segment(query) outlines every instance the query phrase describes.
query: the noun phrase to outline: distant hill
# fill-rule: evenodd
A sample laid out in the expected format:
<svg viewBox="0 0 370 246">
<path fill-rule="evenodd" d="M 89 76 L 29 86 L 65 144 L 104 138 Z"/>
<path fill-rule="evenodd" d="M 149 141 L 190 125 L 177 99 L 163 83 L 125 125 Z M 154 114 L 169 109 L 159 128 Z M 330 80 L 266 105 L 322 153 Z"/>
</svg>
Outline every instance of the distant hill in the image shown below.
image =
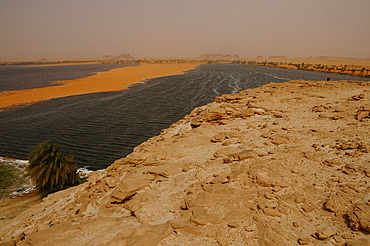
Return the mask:
<svg viewBox="0 0 370 246">
<path fill-rule="evenodd" d="M 239 56 L 235 54 L 234 56 L 228 55 L 230 54 L 225 55 L 221 54 L 204 54 L 199 57 L 195 59 L 202 60 L 237 60 L 241 58 Z"/>
<path fill-rule="evenodd" d="M 121 60 L 125 60 L 136 59 L 129 54 L 123 53 L 125 54 L 122 54 L 118 56 L 114 57 L 114 59 Z"/>
<path fill-rule="evenodd" d="M 281 55 L 279 56 L 269 56 L 269 58 L 285 58 L 285 56 Z"/>
<path fill-rule="evenodd" d="M 114 56 L 110 55 L 103 56 L 104 59 L 117 60 L 134 60 L 136 59 L 129 54 L 125 53 L 122 54 L 118 56 L 112 57 Z"/>
</svg>

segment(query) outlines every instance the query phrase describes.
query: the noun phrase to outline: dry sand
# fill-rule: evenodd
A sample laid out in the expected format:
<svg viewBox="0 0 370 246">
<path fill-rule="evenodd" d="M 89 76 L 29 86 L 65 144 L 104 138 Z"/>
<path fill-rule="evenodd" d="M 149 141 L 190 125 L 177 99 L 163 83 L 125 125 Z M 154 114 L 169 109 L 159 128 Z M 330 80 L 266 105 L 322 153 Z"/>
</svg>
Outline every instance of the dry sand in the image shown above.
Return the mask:
<svg viewBox="0 0 370 246">
<path fill-rule="evenodd" d="M 102 72 L 92 76 L 74 80 L 61 81 L 63 85 L 40 88 L 24 90 L 12 91 L 4 92 L 0 94 L 0 108 L 29 104 L 50 99 L 75 95 L 103 92 L 109 92 L 127 89 L 129 85 L 139 82 L 147 78 L 157 77 L 181 74 L 184 71 L 192 69 L 202 63 L 170 63 L 168 64 L 145 64 L 138 66 L 125 67 L 114 69 L 110 71 Z"/>
</svg>

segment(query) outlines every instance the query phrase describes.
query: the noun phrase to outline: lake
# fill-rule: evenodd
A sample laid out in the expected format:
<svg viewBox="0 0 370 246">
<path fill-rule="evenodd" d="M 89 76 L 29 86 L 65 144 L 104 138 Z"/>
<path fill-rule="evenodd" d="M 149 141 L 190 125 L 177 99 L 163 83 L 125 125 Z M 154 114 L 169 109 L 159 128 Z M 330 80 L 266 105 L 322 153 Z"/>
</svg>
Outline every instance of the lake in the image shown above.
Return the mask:
<svg viewBox="0 0 370 246">
<path fill-rule="evenodd" d="M 205 64 L 183 74 L 152 79 L 142 86 L 133 86 L 129 90 L 81 95 L 55 99 L 35 104 L 25 107 L 14 108 L 0 113 L 0 156 L 26 159 L 28 152 L 40 142 L 47 141 L 61 146 L 63 153 L 74 156 L 78 167 L 88 166 L 92 170 L 104 169 L 117 159 L 125 157 L 135 147 L 151 137 L 159 134 L 164 129 L 181 119 L 196 107 L 201 106 L 213 101 L 215 97 L 224 94 L 235 93 L 242 90 L 256 87 L 271 82 L 282 82 L 299 79 L 310 80 L 325 80 L 329 76 L 333 80 L 356 80 L 369 81 L 369 79 L 344 75 L 317 72 L 235 64 Z M 46 77 L 42 72 L 34 73 L 31 68 L 28 75 L 25 71 L 15 84 L 22 84 L 21 88 L 34 87 L 27 76 L 33 77 L 34 81 L 39 81 L 36 77 Z M 54 73 L 69 74 L 69 68 L 78 73 L 75 65 L 74 66 L 54 67 L 50 70 L 46 69 L 49 75 Z M 8 68 L 0 67 L 0 85 L 8 76 L 14 78 L 13 72 L 18 70 L 11 68 L 4 73 Z M 50 80 L 45 79 L 43 86 L 50 84 Z M 1 85 L 0 88 L 12 88 L 8 85 Z M 97 72 L 92 69 L 89 73 Z M 60 73 L 59 69 L 65 70 Z"/>
</svg>

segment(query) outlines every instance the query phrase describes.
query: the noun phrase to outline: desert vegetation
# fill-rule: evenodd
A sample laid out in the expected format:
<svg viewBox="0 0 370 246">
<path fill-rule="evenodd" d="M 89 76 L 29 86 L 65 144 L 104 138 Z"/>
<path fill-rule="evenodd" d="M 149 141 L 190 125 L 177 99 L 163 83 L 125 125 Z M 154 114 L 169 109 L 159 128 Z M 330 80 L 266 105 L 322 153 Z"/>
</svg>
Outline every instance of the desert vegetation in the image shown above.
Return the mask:
<svg viewBox="0 0 370 246">
<path fill-rule="evenodd" d="M 252 61 L 245 61 L 237 60 L 232 63 L 240 64 L 257 65 L 262 66 L 266 66 L 283 68 L 296 69 L 312 71 L 316 71 L 341 74 L 365 77 L 370 77 L 370 66 L 352 65 L 329 65 L 319 64 L 303 63 L 282 62 L 266 61 L 262 62 Z"/>
<path fill-rule="evenodd" d="M 27 169 L 30 176 L 41 196 L 45 196 L 51 193 L 68 188 L 72 186 L 80 184 L 82 180 L 76 172 L 76 165 L 73 161 L 73 157 L 62 153 L 59 146 L 47 142 L 43 142 L 31 150 L 28 157 L 29 161 L 29 165 Z"/>
</svg>

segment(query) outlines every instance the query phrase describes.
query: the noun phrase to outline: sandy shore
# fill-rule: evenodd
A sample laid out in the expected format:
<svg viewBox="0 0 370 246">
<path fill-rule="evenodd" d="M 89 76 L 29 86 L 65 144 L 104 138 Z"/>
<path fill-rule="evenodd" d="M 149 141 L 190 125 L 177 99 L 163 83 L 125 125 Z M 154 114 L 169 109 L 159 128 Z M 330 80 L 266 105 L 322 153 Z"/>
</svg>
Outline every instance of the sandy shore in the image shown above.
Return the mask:
<svg viewBox="0 0 370 246">
<path fill-rule="evenodd" d="M 170 63 L 168 64 L 145 64 L 138 66 L 133 66 L 114 69 L 106 72 L 102 72 L 92 76 L 74 80 L 61 81 L 63 85 L 40 88 L 24 90 L 12 91 L 4 92 L 0 94 L 0 108 L 15 106 L 20 105 L 25 105 L 50 99 L 75 95 L 103 92 L 121 91 L 128 88 L 128 86 L 148 78 L 182 74 L 182 72 L 192 69 L 202 63 Z"/>
</svg>

